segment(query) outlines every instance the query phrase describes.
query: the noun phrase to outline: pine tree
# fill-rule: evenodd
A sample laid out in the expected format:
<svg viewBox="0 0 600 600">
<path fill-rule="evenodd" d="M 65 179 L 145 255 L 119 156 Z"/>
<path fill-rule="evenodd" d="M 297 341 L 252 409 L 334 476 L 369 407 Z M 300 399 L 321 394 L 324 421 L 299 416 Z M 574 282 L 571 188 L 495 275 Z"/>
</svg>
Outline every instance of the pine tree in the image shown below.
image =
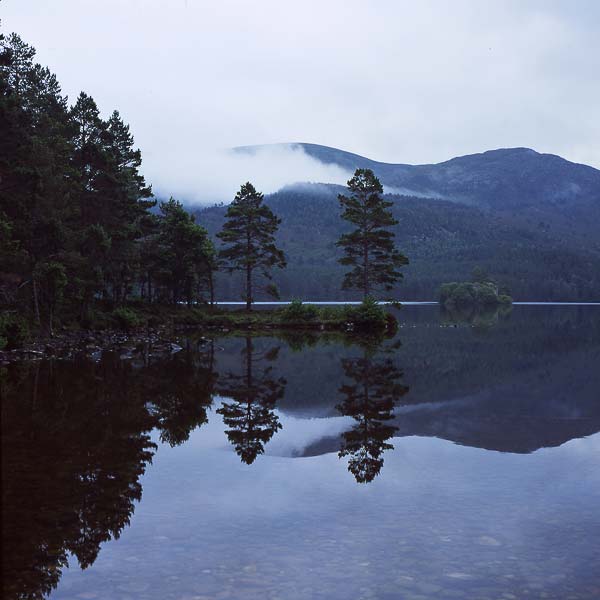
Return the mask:
<svg viewBox="0 0 600 600">
<path fill-rule="evenodd" d="M 141 164 L 141 152 L 134 148 L 134 141 L 127 125 L 123 122 L 118 111 L 114 111 L 106 123 L 102 142 L 105 161 L 102 176 L 99 181 L 102 198 L 102 222 L 111 240 L 111 249 L 107 274 L 114 302 L 119 303 L 125 301 L 132 287 L 134 278 L 140 264 L 140 250 L 138 240 L 144 233 L 147 210 L 157 203 L 152 197 L 152 191 L 139 171 Z"/>
<path fill-rule="evenodd" d="M 343 210 L 342 217 L 357 228 L 351 232 L 342 235 L 336 245 L 343 248 L 345 254 L 338 262 L 353 268 L 345 274 L 342 289 L 347 290 L 356 289 L 362 291 L 365 298 L 375 290 L 382 287 L 386 290 L 391 290 L 394 283 L 401 279 L 402 275 L 398 269 L 402 266 L 408 264 L 408 259 L 395 248 L 394 234 L 388 229 L 399 222 L 393 218 L 390 209 L 393 203 L 382 199 L 383 188 L 379 180 L 370 169 L 357 169 L 353 177 L 348 182 L 350 196 L 339 194 L 338 199 Z"/>
<path fill-rule="evenodd" d="M 199 292 L 214 254 L 214 247 L 205 229 L 196 223 L 194 217 L 185 210 L 181 203 L 172 198 L 167 202 L 160 203 L 161 216 L 159 224 L 158 246 L 160 250 L 158 258 L 163 282 L 168 286 L 171 301 L 176 303 L 183 299 L 190 305 L 199 296 Z"/>
<path fill-rule="evenodd" d="M 226 246 L 219 253 L 220 258 L 231 272 L 238 270 L 245 272 L 245 298 L 247 310 L 251 310 L 253 299 L 254 278 L 256 270 L 267 279 L 272 279 L 271 271 L 273 267 L 285 268 L 286 264 L 284 254 L 275 244 L 275 234 L 281 222 L 263 202 L 263 194 L 257 191 L 251 183 L 248 182 L 241 187 L 234 200 L 228 208 L 226 215 L 227 220 L 218 236 Z M 273 295 L 277 292 L 272 285 L 265 289 Z"/>
<path fill-rule="evenodd" d="M 81 219 L 85 225 L 101 224 L 101 198 L 99 194 L 103 172 L 106 166 L 106 159 L 103 149 L 103 138 L 105 134 L 105 125 L 100 117 L 98 108 L 93 98 L 82 91 L 70 111 L 70 115 L 74 128 L 74 135 L 73 140 L 74 150 L 72 161 L 76 181 L 79 187 L 78 197 Z"/>
<path fill-rule="evenodd" d="M 49 260 L 62 268 L 65 246 L 69 238 L 68 221 L 72 213 L 69 198 L 71 184 L 68 178 L 69 167 L 71 126 L 69 122 L 66 100 L 54 75 L 48 69 L 32 62 L 36 51 L 23 42 L 18 35 L 12 34 L 1 40 L 2 51 L 0 65 L 1 82 L 0 91 L 0 158 L 0 209 L 11 223 L 11 240 L 20 248 L 19 261 L 12 264 L 10 270 L 23 279 L 23 290 L 29 290 L 38 325 L 40 312 L 37 278 L 33 276 L 40 262 Z"/>
</svg>

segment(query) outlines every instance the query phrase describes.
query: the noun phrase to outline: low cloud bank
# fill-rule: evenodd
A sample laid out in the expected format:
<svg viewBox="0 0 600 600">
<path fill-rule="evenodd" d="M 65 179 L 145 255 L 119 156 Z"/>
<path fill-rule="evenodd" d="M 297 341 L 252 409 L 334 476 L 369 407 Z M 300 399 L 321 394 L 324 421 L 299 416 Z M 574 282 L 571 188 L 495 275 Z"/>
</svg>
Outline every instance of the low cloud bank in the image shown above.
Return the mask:
<svg viewBox="0 0 600 600">
<path fill-rule="evenodd" d="M 235 149 L 215 150 L 203 149 L 180 156 L 175 149 L 171 154 L 167 151 L 158 156 L 144 156 L 144 174 L 159 198 L 172 196 L 188 204 L 211 204 L 231 201 L 242 183 L 250 181 L 263 193 L 273 193 L 285 186 L 301 182 L 319 182 L 345 185 L 352 174 L 336 165 L 323 163 L 305 153 L 301 146 L 292 144 L 278 144 Z"/>
</svg>

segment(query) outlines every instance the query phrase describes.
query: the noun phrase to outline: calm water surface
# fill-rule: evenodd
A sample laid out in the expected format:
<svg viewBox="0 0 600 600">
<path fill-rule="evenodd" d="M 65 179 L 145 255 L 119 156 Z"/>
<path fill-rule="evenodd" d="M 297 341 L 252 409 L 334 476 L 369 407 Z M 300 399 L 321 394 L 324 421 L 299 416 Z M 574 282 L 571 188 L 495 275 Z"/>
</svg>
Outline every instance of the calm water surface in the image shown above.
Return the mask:
<svg viewBox="0 0 600 600">
<path fill-rule="evenodd" d="M 393 339 L 345 339 L 334 336 L 194 337 L 182 341 L 183 350 L 168 356 L 149 347 L 106 353 L 100 358 L 13 365 L 2 371 L 2 487 L 3 585 L 5 598 L 98 599 L 407 599 L 600 598 L 600 307 L 515 307 L 511 313 L 461 317 L 441 315 L 437 306 L 414 306 L 400 311 L 401 328 Z"/>
</svg>

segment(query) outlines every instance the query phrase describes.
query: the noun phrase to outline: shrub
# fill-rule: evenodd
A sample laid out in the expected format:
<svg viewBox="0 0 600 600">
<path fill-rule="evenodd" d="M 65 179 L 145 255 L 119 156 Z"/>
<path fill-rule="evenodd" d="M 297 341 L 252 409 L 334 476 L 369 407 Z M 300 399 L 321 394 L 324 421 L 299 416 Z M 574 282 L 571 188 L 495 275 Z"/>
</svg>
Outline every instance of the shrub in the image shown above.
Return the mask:
<svg viewBox="0 0 600 600">
<path fill-rule="evenodd" d="M 305 304 L 299 299 L 293 299 L 286 307 L 281 310 L 281 316 L 282 320 L 290 322 L 297 321 L 308 321 L 316 319 L 318 315 L 318 309 L 313 305 Z"/>
<path fill-rule="evenodd" d="M 469 282 L 459 283 L 454 282 L 441 285 L 439 296 L 441 304 L 451 308 L 457 307 L 476 306 L 494 306 L 501 303 L 509 303 L 513 301 L 508 295 L 499 295 L 498 288 L 493 282 L 473 283 Z"/>
<path fill-rule="evenodd" d="M 356 306 L 348 307 L 347 317 L 357 328 L 376 327 L 385 328 L 387 321 L 387 314 L 383 307 L 378 304 L 372 297 L 367 296 L 360 305 Z"/>
<path fill-rule="evenodd" d="M 117 321 L 118 326 L 126 330 L 129 330 L 133 328 L 138 327 L 144 323 L 137 313 L 129 308 L 119 307 L 112 312 L 112 317 Z"/>
<path fill-rule="evenodd" d="M 0 315 L 0 349 L 12 349 L 21 347 L 29 336 L 29 328 L 27 322 L 21 318 L 11 314 Z"/>
<path fill-rule="evenodd" d="M 337 321 L 341 319 L 345 316 L 344 307 L 336 306 L 320 306 L 318 310 L 318 314 L 319 318 L 323 321 Z"/>
</svg>

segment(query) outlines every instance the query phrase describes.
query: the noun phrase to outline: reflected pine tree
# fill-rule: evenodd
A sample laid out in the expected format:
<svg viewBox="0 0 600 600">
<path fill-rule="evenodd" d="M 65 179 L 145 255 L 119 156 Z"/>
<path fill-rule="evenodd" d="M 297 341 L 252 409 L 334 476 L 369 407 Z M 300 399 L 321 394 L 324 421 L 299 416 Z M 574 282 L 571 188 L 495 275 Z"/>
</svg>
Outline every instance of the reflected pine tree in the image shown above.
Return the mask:
<svg viewBox="0 0 600 600">
<path fill-rule="evenodd" d="M 187 441 L 192 430 L 208 422 L 207 410 L 212 403 L 217 376 L 214 366 L 214 343 L 210 342 L 207 351 L 200 352 L 188 345 L 184 350 L 167 359 L 149 366 L 143 379 L 148 395 L 152 402 L 151 411 L 156 418 L 161 440 L 173 446 L 179 445 Z"/>
<path fill-rule="evenodd" d="M 218 387 L 219 394 L 234 401 L 224 403 L 217 413 L 221 414 L 227 427 L 226 434 L 242 461 L 251 465 L 258 455 L 263 453 L 265 445 L 282 426 L 274 410 L 277 401 L 283 397 L 286 381 L 282 378 L 276 379 L 271 376 L 272 366 L 256 367 L 259 362 L 276 360 L 279 348 L 259 353 L 255 352 L 252 338 L 247 336 L 242 354 L 244 370 L 242 374 L 229 373 L 221 377 Z"/>
<path fill-rule="evenodd" d="M 340 458 L 349 457 L 348 469 L 359 483 L 368 483 L 378 475 L 384 463 L 383 452 L 394 447 L 388 441 L 398 429 L 390 423 L 394 417 L 394 409 L 399 399 L 407 393 L 409 388 L 399 383 L 404 373 L 395 366 L 390 358 L 377 357 L 376 352 L 372 347 L 366 347 L 361 358 L 348 358 L 341 361 L 344 374 L 349 381 L 343 384 L 339 390 L 345 399 L 335 407 L 342 415 L 352 417 L 356 424 L 349 430 L 342 434 L 342 445 L 338 454 Z"/>
</svg>

